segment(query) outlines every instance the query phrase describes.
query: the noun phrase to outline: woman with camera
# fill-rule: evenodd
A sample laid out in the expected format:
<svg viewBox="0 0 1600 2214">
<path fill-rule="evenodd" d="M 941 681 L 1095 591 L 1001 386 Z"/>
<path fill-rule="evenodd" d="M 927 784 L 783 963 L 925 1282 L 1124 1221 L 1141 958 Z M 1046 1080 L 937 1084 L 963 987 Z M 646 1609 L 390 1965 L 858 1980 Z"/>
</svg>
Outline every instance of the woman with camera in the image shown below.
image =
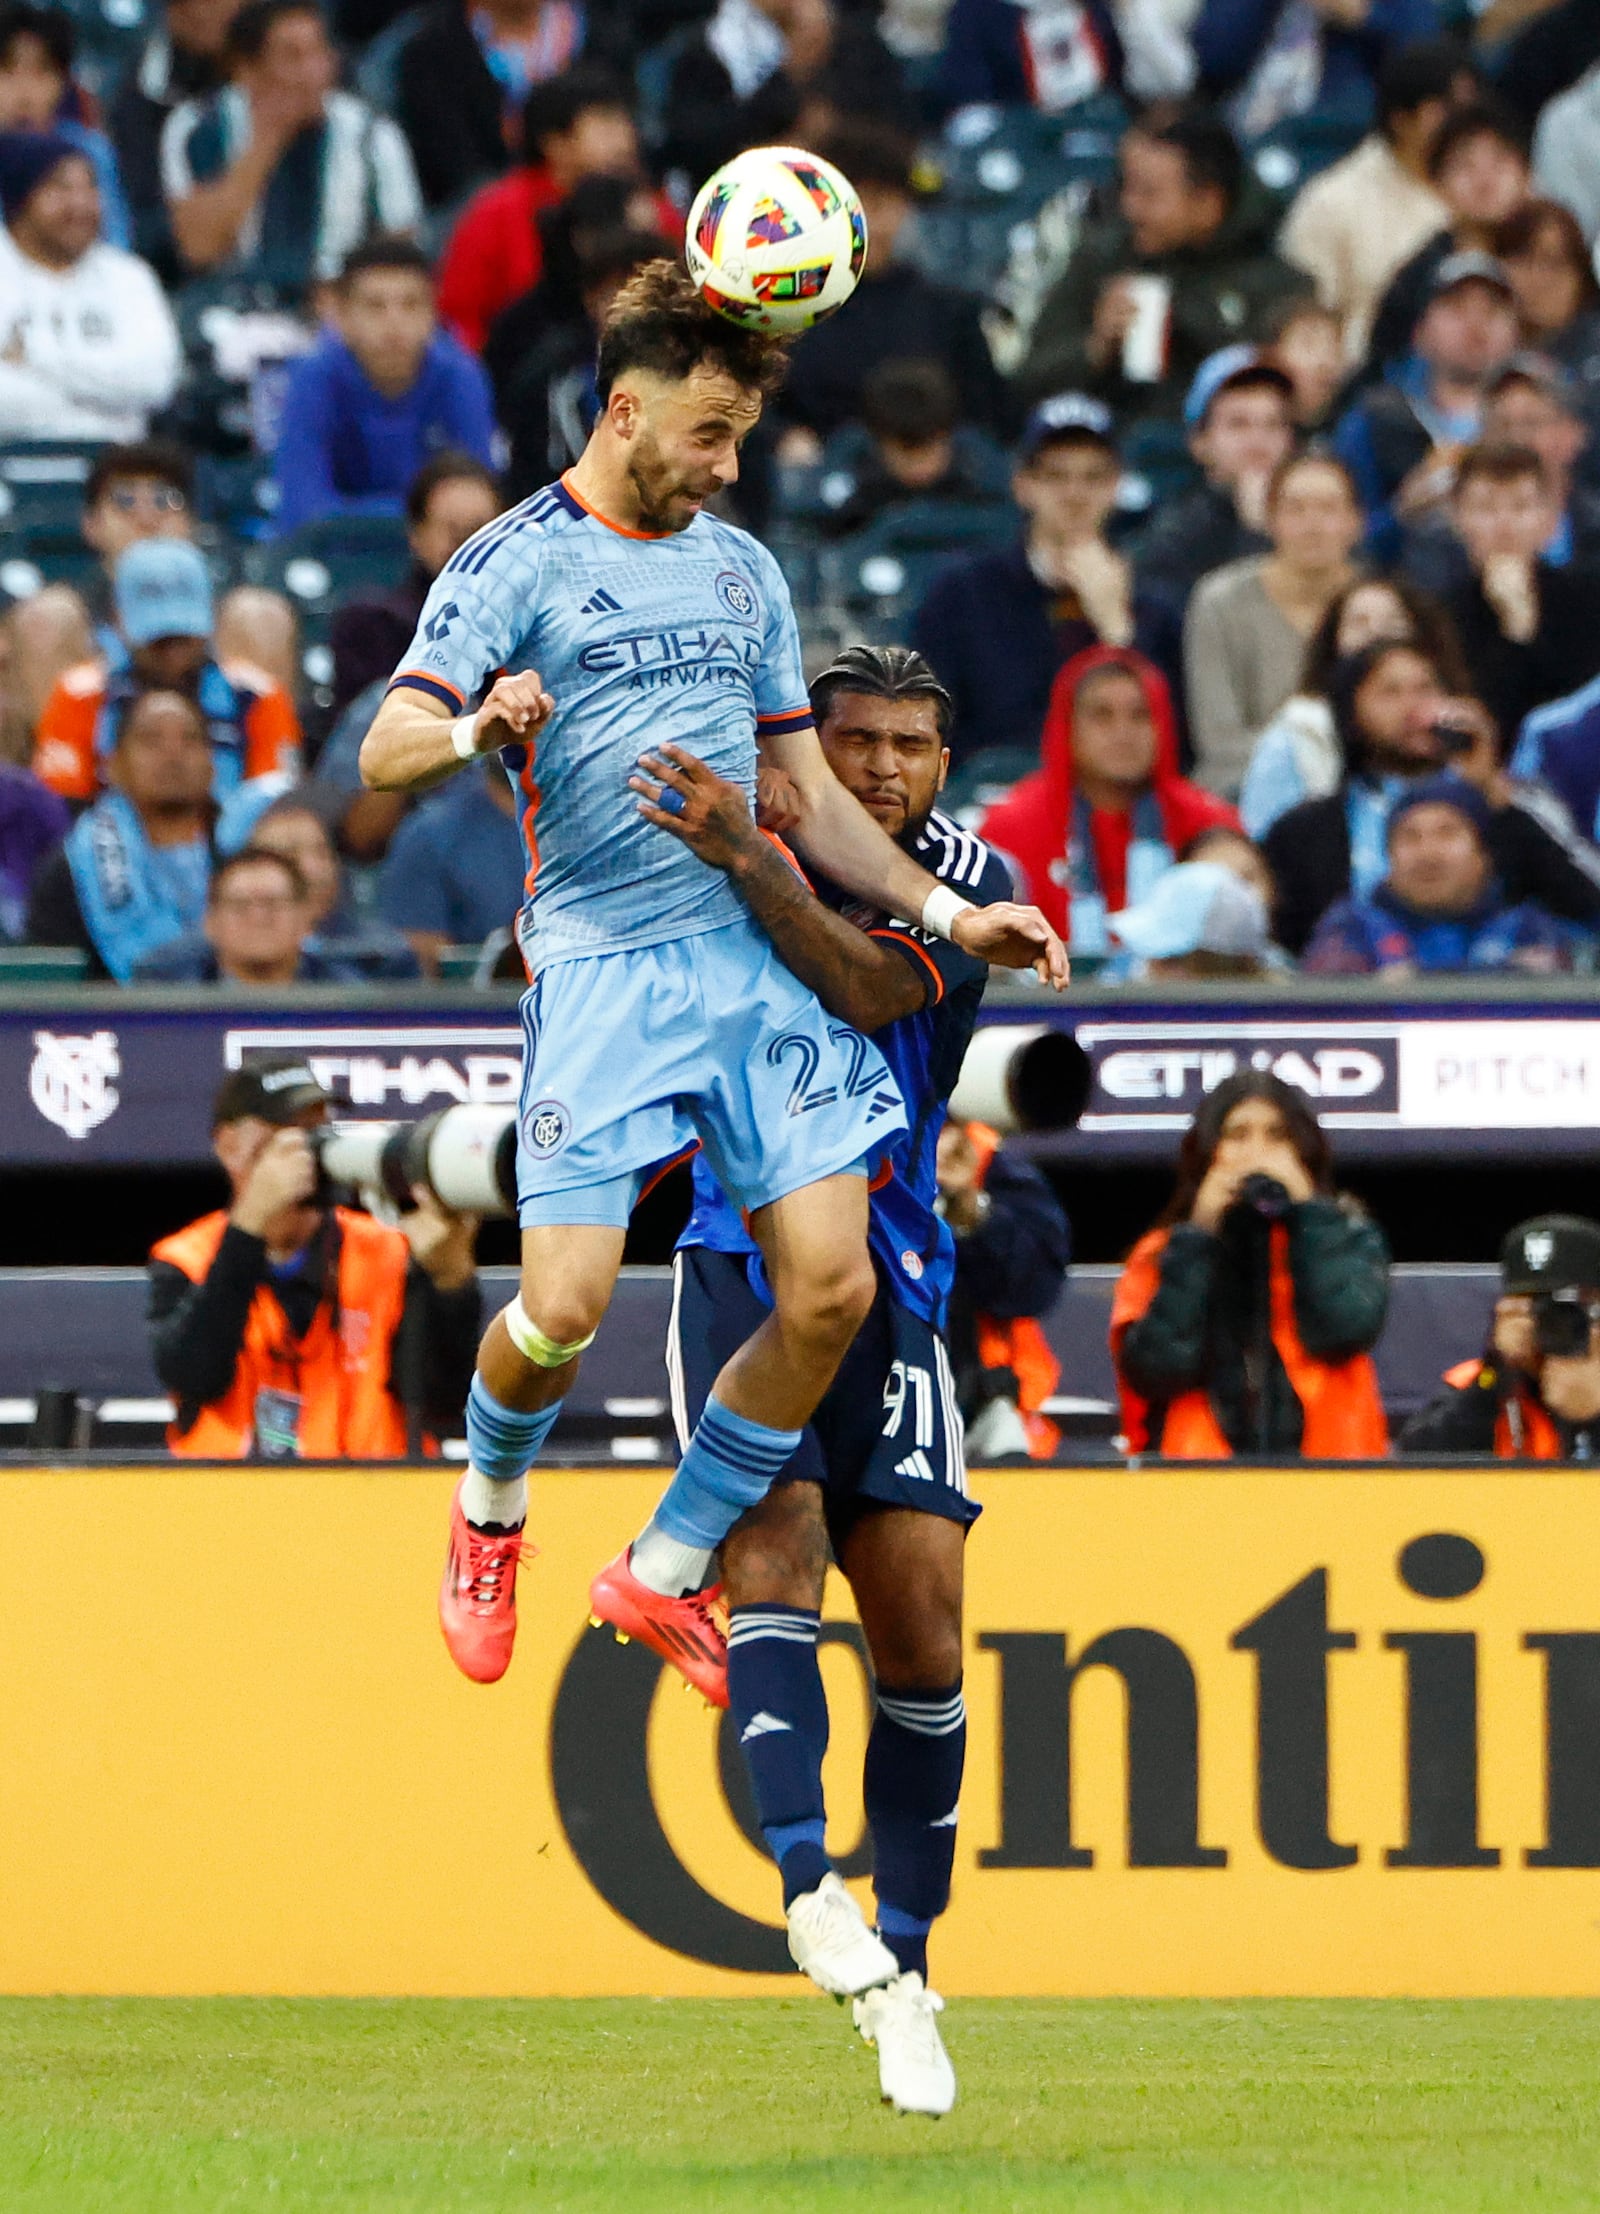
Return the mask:
<svg viewBox="0 0 1600 2214">
<path fill-rule="evenodd" d="M 1345 896 L 1368 897 L 1386 873 L 1388 817 L 1399 795 L 1447 766 L 1481 793 L 1489 809 L 1484 839 L 1507 898 L 1512 904 L 1534 899 L 1562 919 L 1592 929 L 1600 918 L 1600 858 L 1551 791 L 1508 777 L 1500 766 L 1497 728 L 1479 700 L 1446 692 L 1441 669 L 1418 643 L 1381 639 L 1334 666 L 1328 692 L 1343 765 L 1337 789 L 1292 808 L 1271 824 L 1261 847 L 1280 889 L 1274 935 L 1296 957 L 1302 956 L 1323 913 Z"/>
<path fill-rule="evenodd" d="M 1203 1102 L 1180 1146 L 1174 1195 L 1159 1222 L 1130 1253 L 1112 1307 L 1111 1344 L 1121 1392 L 1127 1450 L 1171 1459 L 1210 1460 L 1242 1455 L 1342 1459 L 1376 1458 L 1388 1452 L 1387 1431 L 1370 1351 L 1381 1331 L 1387 1306 L 1389 1255 L 1382 1233 L 1354 1203 L 1334 1193 L 1329 1145 L 1302 1094 L 1267 1072 L 1246 1070 L 1225 1081 Z"/>
</svg>

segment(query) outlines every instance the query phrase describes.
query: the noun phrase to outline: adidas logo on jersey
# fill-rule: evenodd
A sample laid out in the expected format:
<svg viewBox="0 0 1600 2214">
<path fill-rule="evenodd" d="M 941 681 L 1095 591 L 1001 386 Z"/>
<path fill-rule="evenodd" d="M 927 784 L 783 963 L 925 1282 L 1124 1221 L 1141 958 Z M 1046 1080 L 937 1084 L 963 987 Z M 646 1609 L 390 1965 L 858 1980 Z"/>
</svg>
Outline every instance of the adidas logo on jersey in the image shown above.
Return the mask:
<svg viewBox="0 0 1600 2214">
<path fill-rule="evenodd" d="M 760 1736 L 791 1731 L 792 1725 L 762 1709 L 752 1719 L 741 1734 L 740 1743 L 745 1744 Z"/>
<path fill-rule="evenodd" d="M 588 615 L 616 613 L 621 612 L 621 604 L 603 588 L 597 590 L 580 606 L 580 613 Z"/>
<path fill-rule="evenodd" d="M 919 1448 L 895 1466 L 895 1473 L 910 1479 L 931 1482 L 936 1480 L 934 1471 L 924 1452 Z"/>
</svg>

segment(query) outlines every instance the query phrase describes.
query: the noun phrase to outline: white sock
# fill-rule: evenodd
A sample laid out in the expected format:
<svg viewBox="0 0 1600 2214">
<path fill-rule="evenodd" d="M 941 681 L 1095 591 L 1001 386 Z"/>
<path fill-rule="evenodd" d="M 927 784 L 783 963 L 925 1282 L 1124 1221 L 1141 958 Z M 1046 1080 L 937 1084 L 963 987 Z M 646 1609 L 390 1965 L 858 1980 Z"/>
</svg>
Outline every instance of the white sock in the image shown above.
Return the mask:
<svg viewBox="0 0 1600 2214">
<path fill-rule="evenodd" d="M 527 1508 L 527 1482 L 525 1474 L 509 1480 L 496 1480 L 485 1475 L 469 1463 L 462 1481 L 460 1494 L 462 1509 L 468 1523 L 479 1529 L 493 1525 L 506 1528 L 519 1528 L 525 1523 Z"/>
<path fill-rule="evenodd" d="M 676 1597 L 701 1589 L 709 1579 L 713 1552 L 685 1544 L 664 1534 L 651 1524 L 633 1544 L 628 1554 L 628 1564 L 634 1574 L 647 1588 L 664 1596 Z"/>
</svg>

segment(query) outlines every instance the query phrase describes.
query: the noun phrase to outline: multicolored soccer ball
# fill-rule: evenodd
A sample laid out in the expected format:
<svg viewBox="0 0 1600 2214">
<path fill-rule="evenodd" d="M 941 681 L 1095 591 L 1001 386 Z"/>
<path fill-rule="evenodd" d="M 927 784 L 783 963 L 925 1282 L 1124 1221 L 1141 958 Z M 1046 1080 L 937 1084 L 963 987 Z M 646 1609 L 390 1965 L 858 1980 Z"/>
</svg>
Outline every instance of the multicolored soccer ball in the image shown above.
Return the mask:
<svg viewBox="0 0 1600 2214">
<path fill-rule="evenodd" d="M 745 151 L 716 172 L 702 187 L 689 213 L 685 254 L 692 279 L 709 305 L 735 324 L 777 336 L 797 335 L 831 314 L 850 297 L 865 265 L 868 243 L 865 217 L 855 190 L 836 166 L 800 148 L 770 147 Z"/>
</svg>

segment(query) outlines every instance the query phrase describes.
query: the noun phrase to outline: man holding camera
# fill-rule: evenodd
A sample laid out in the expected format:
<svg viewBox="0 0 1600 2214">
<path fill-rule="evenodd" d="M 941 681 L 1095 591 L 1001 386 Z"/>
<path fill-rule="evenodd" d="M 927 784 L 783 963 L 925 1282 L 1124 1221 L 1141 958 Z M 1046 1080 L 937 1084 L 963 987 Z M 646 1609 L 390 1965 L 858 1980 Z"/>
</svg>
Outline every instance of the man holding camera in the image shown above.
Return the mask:
<svg viewBox="0 0 1600 2214">
<path fill-rule="evenodd" d="M 394 1229 L 359 1211 L 329 1204 L 321 1190 L 315 1132 L 327 1119 L 330 1098 L 303 1060 L 275 1055 L 252 1062 L 224 1080 L 213 1111 L 213 1145 L 231 1186 L 232 1203 L 160 1241 L 151 1252 L 148 1314 L 156 1371 L 177 1405 L 168 1443 L 180 1455 L 205 1459 L 388 1459 L 405 1457 L 461 1418 L 475 1361 L 482 1316 L 473 1256 L 476 1221 L 445 1209 L 425 1187 L 414 1187 L 415 1207 Z"/>
<path fill-rule="evenodd" d="M 1479 1455 L 1518 1460 L 1589 1460 L 1600 1456 L 1600 1224 L 1575 1216 L 1552 1214 L 1527 1221 L 1510 1232 L 1501 1251 L 1502 1287 L 1485 1353 L 1445 1372 L 1446 1389 L 1404 1426 L 1400 1450 L 1411 1455 Z"/>
</svg>

